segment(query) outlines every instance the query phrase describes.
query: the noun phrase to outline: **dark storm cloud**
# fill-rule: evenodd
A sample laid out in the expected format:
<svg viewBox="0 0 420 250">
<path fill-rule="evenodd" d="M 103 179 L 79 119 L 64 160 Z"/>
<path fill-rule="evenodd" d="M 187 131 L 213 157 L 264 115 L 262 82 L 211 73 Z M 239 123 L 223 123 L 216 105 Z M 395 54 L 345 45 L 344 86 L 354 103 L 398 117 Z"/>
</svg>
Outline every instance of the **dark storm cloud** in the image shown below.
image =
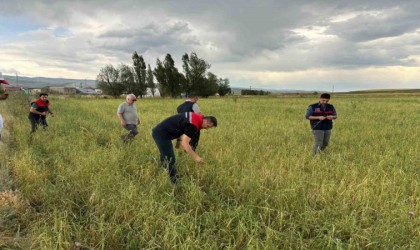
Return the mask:
<svg viewBox="0 0 420 250">
<path fill-rule="evenodd" d="M 331 24 L 328 32 L 338 35 L 344 39 L 356 42 L 361 42 L 390 37 L 395 37 L 407 33 L 412 32 L 419 28 L 420 18 L 416 11 L 399 8 L 393 8 L 389 9 L 377 10 L 381 13 L 364 13 L 356 16 L 347 21 L 334 24 Z"/>
<path fill-rule="evenodd" d="M 28 0 L 16 1 L 7 0 L 2 2 L 0 15 L 21 17 L 33 22 L 40 30 L 20 33 L 20 38 L 32 42 L 17 46 L 12 43 L 1 46 L 19 54 L 18 50 L 22 45 L 35 58 L 44 57 L 65 67 L 66 62 L 71 63 L 70 68 L 78 67 L 80 61 L 90 68 L 102 63 L 129 63 L 134 50 L 143 55 L 152 65 L 158 57 L 162 58 L 166 53 L 170 53 L 179 65 L 182 54 L 194 51 L 212 64 L 212 70 L 219 70 L 227 75 L 235 70 L 284 72 L 290 72 L 321 69 L 344 69 L 393 66 L 418 66 L 420 31 L 420 5 L 419 1 L 363 0 L 313 1 L 307 0 L 289 1 L 267 0 L 258 1 L 222 0 L 208 1 L 185 0 L 175 1 L 113 1 L 109 0 L 37 1 Z"/>
</svg>

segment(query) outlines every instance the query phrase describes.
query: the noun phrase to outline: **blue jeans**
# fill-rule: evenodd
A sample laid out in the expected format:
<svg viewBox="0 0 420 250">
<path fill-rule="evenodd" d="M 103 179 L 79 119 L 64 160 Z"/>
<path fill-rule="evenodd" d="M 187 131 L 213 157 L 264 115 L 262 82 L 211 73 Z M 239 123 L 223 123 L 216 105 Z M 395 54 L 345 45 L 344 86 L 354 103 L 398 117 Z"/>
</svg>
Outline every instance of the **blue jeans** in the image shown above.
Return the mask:
<svg viewBox="0 0 420 250">
<path fill-rule="evenodd" d="M 129 139 L 132 139 L 138 134 L 137 125 L 133 124 L 127 124 L 125 128 L 125 129 L 129 131 L 128 134 L 124 135 L 121 137 L 123 141 L 124 142 L 125 142 Z"/>
<path fill-rule="evenodd" d="M 48 125 L 46 121 L 46 116 L 38 115 L 29 115 L 29 117 L 28 117 L 31 123 L 31 132 L 33 133 L 37 130 L 38 126 L 42 126 L 44 129 L 49 126 Z"/>
<path fill-rule="evenodd" d="M 315 141 L 313 150 L 314 154 L 316 154 L 325 149 L 328 145 L 330 140 L 331 134 L 331 130 L 313 130 L 314 139 Z"/>
<path fill-rule="evenodd" d="M 168 169 L 170 178 L 173 183 L 176 183 L 178 178 L 177 172 L 175 164 L 176 163 L 174 150 L 173 148 L 172 141 L 173 140 L 160 138 L 159 136 L 152 132 L 152 136 L 159 150 L 160 154 L 160 160 L 163 166 Z"/>
</svg>

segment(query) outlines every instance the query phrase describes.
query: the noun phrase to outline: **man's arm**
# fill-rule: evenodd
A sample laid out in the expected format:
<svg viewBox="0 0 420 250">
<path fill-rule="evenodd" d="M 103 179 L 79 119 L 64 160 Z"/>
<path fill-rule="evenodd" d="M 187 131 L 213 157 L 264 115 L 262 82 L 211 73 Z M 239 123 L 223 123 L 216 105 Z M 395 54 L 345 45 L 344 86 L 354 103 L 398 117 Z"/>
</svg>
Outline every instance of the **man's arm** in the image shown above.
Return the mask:
<svg viewBox="0 0 420 250">
<path fill-rule="evenodd" d="M 119 117 L 120 122 L 123 127 L 126 127 L 126 122 L 123 117 L 121 113 L 117 113 L 118 119 Z"/>
<path fill-rule="evenodd" d="M 35 109 L 38 107 L 35 107 L 31 106 L 30 111 L 31 113 L 39 115 L 45 115 L 48 113 L 46 112 L 40 112 Z"/>
<path fill-rule="evenodd" d="M 199 163 L 204 163 L 203 159 L 196 153 L 194 152 L 189 143 L 190 143 L 191 138 L 188 136 L 184 134 L 182 137 L 181 143 L 180 144 L 182 147 L 194 160 L 195 161 Z"/>
<path fill-rule="evenodd" d="M 312 120 L 324 120 L 328 118 L 324 116 L 309 116 L 309 118 L 307 119 Z"/>
<path fill-rule="evenodd" d="M 196 113 L 201 114 L 201 111 L 199 107 L 195 102 L 192 107 L 193 112 Z"/>
<path fill-rule="evenodd" d="M 324 120 L 327 118 L 324 116 L 313 116 L 313 111 L 311 106 L 309 106 L 306 113 L 306 119 L 311 120 Z"/>
<path fill-rule="evenodd" d="M 326 117 L 330 120 L 334 120 L 337 119 L 337 114 L 335 109 L 333 106 L 333 115 L 330 115 Z"/>
<path fill-rule="evenodd" d="M 49 108 L 48 111 L 49 115 L 50 113 L 52 117 L 54 117 L 54 113 L 52 109 Z"/>
</svg>

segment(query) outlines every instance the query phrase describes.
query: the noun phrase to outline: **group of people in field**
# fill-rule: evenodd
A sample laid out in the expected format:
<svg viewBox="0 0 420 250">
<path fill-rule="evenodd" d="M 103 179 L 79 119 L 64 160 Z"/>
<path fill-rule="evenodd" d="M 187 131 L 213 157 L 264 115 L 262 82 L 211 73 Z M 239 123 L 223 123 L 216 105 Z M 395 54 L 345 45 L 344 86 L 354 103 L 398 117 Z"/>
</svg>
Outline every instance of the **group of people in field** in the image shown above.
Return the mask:
<svg viewBox="0 0 420 250">
<path fill-rule="evenodd" d="M 196 152 L 200 137 L 200 130 L 217 127 L 218 122 L 215 116 L 203 116 L 197 103 L 198 99 L 197 95 L 191 93 L 186 101 L 177 107 L 177 114 L 169 117 L 163 120 L 152 129 L 152 136 L 160 153 L 160 160 L 162 164 L 168 171 L 171 182 L 175 184 L 179 181 L 179 176 L 176 167 L 176 160 L 172 140 L 176 140 L 175 148 L 181 148 L 192 157 L 195 162 L 203 164 L 203 160 Z M 321 151 L 326 149 L 330 141 L 333 122 L 337 117 L 337 113 L 333 105 L 329 104 L 330 94 L 322 93 L 318 102 L 308 106 L 306 113 L 306 117 L 310 122 L 314 140 L 313 152 L 315 156 Z M 135 104 L 137 97 L 133 94 L 128 94 L 125 101 L 118 106 L 117 115 L 121 125 L 128 131 L 120 137 L 123 144 L 135 138 L 138 133 L 138 128 L 140 121 Z M 32 101 L 28 117 L 31 124 L 31 133 L 34 133 L 39 127 L 48 128 L 46 116 L 48 115 L 54 116 L 47 93 L 40 93 L 38 99 Z M 2 126 L 2 120 L 0 115 L 0 133 Z"/>
<path fill-rule="evenodd" d="M 175 165 L 175 155 L 172 140 L 177 139 L 175 148 L 183 148 L 197 163 L 203 163 L 203 159 L 195 152 L 199 141 L 201 129 L 207 129 L 217 127 L 217 119 L 212 116 L 203 116 L 197 103 L 199 97 L 194 94 L 190 94 L 188 99 L 183 103 L 177 107 L 177 115 L 174 115 L 164 120 L 152 129 L 152 136 L 159 150 L 161 163 L 168 169 L 170 180 L 175 184 L 179 178 Z M 309 105 L 306 113 L 306 117 L 310 122 L 314 138 L 313 154 L 317 154 L 328 146 L 330 140 L 333 122 L 337 117 L 337 113 L 333 105 L 329 104 L 330 94 L 325 93 L 320 96 L 319 102 Z M 123 127 L 127 129 L 128 133 L 121 136 L 123 144 L 128 140 L 134 138 L 138 133 L 137 127 L 140 123 L 136 108 L 134 104 L 137 98 L 132 93 L 126 96 L 126 102 L 120 104 L 117 111 L 117 115 Z"/>
<path fill-rule="evenodd" d="M 168 170 L 170 179 L 172 183 L 178 183 L 179 177 L 175 164 L 176 160 L 172 140 L 177 139 L 175 148 L 181 148 L 187 153 L 198 163 L 204 163 L 203 159 L 195 152 L 198 145 L 201 129 L 209 129 L 217 126 L 217 119 L 213 116 L 206 116 L 202 115 L 197 103 L 198 96 L 190 93 L 188 99 L 177 108 L 177 114 L 166 118 L 152 129 L 152 136 L 160 153 L 160 161 Z M 121 124 L 128 132 L 120 137 L 124 144 L 129 140 L 134 138 L 138 133 L 137 127 L 140 123 L 136 108 L 134 104 L 137 98 L 133 93 L 126 96 L 126 102 L 121 103 L 116 111 Z"/>
</svg>

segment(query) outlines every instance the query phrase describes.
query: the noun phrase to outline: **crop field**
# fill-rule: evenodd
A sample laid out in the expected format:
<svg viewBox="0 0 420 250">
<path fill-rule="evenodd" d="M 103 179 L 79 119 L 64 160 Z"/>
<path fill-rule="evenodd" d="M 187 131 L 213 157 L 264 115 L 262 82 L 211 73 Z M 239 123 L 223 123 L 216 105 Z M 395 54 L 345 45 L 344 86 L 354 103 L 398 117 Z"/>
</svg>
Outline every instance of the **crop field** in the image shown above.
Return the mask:
<svg viewBox="0 0 420 250">
<path fill-rule="evenodd" d="M 141 121 L 138 137 L 124 146 L 119 138 L 125 131 L 121 126 L 116 115 L 117 106 L 125 100 L 49 97 L 57 117 L 48 117 L 49 129 L 40 129 L 31 137 L 28 117 L 29 100 L 26 96 L 12 95 L 9 99 L 0 103 L 0 112 L 6 120 L 1 143 L 0 200 L 0 248 L 11 249 L 274 249 L 420 249 L 420 95 L 365 96 L 349 95 L 333 95 L 331 101 L 338 113 L 329 147 L 319 155 L 312 156 L 313 137 L 305 114 L 308 105 L 318 101 L 318 96 L 238 97 L 200 99 L 198 103 L 203 113 L 216 116 L 219 122 L 218 127 L 202 132 L 197 152 L 204 160 L 205 164 L 196 164 L 185 152 L 177 151 L 177 167 L 182 180 L 176 185 L 170 183 L 167 172 L 159 165 L 159 154 L 151 135 L 151 129 L 164 118 L 174 114 L 182 99 L 145 99 L 135 102 Z"/>
</svg>

